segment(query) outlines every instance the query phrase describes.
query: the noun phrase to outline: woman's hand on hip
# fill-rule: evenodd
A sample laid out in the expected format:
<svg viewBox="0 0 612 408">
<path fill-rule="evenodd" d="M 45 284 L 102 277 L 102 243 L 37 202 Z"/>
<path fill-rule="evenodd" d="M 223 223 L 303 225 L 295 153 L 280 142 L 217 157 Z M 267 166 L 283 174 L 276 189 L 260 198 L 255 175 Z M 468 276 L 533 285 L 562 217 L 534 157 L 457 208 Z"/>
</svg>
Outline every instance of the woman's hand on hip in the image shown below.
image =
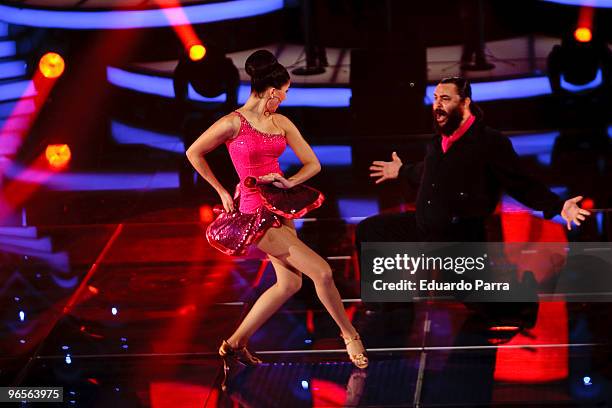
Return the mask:
<svg viewBox="0 0 612 408">
<path fill-rule="evenodd" d="M 270 173 L 264 176 L 260 176 L 258 181 L 261 183 L 270 184 L 270 183 L 276 187 L 283 189 L 287 189 L 291 188 L 295 186 L 295 182 L 287 179 L 279 173 Z"/>
<path fill-rule="evenodd" d="M 229 213 L 229 212 L 233 212 L 235 210 L 233 197 L 226 191 L 228 190 L 222 190 L 218 192 L 221 199 L 224 210 Z"/>
</svg>

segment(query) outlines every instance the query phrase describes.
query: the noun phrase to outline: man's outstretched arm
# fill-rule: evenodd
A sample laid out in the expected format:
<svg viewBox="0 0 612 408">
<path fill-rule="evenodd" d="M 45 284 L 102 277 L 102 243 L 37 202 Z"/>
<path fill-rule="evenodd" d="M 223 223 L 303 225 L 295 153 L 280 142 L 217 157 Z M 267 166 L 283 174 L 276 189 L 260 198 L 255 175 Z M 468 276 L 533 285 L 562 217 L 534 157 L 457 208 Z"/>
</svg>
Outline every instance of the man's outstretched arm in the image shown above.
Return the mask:
<svg viewBox="0 0 612 408">
<path fill-rule="evenodd" d="M 370 167 L 371 172 L 370 177 L 377 178 L 374 183 L 378 184 L 388 180 L 399 179 L 408 181 L 413 186 L 418 186 L 421 179 L 423 168 L 423 162 L 404 164 L 395 151 L 391 156 L 391 161 L 374 161 Z"/>
<path fill-rule="evenodd" d="M 541 182 L 521 169 L 519 158 L 509 139 L 499 133 L 494 133 L 489 140 L 489 166 L 506 191 L 520 202 L 535 210 L 543 211 L 545 218 L 549 219 L 559 213 L 566 221 L 568 230 L 571 230 L 571 223 L 578 225 L 591 213 L 579 207 L 578 202 L 583 199 L 581 195 L 564 201 Z"/>
</svg>

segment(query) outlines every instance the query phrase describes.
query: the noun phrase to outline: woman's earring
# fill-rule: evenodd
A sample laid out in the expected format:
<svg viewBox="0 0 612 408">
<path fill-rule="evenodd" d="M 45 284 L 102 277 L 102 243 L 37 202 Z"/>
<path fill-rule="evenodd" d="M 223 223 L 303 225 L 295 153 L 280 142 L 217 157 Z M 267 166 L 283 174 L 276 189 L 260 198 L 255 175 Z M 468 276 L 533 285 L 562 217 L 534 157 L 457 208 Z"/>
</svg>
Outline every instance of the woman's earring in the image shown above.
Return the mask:
<svg viewBox="0 0 612 408">
<path fill-rule="evenodd" d="M 263 112 L 266 116 L 276 111 L 279 105 L 280 99 L 276 97 L 270 97 L 266 103 L 266 110 Z M 274 102 L 275 99 L 279 99 L 279 102 Z"/>
</svg>

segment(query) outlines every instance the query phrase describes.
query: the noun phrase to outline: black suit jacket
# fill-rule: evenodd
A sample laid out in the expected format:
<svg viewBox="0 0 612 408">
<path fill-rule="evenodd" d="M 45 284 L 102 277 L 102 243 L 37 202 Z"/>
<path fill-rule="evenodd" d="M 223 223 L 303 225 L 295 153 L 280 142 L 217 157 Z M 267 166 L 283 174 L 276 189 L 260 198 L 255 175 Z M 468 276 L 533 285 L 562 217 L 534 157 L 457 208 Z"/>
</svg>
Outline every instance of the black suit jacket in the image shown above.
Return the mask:
<svg viewBox="0 0 612 408">
<path fill-rule="evenodd" d="M 425 161 L 415 164 L 403 165 L 400 169 L 400 178 L 418 187 L 416 210 L 417 225 L 424 234 L 424 239 L 438 240 L 485 241 L 484 229 L 485 221 L 494 211 L 504 191 L 520 202 L 533 209 L 543 211 L 546 219 L 560 213 L 564 202 L 560 198 L 534 177 L 521 169 L 518 156 L 514 150 L 510 140 L 499 132 L 486 126 L 482 121 L 477 120 L 463 136 L 452 145 L 446 153 L 441 150 L 441 135 L 435 135 L 427 147 Z"/>
</svg>

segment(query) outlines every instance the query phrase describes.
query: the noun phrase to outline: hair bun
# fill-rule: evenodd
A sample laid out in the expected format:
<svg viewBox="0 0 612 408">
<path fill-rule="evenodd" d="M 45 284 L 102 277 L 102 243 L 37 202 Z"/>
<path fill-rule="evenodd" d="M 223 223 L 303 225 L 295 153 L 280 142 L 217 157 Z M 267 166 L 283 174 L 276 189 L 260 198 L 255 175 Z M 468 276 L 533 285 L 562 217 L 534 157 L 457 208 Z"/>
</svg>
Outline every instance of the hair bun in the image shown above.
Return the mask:
<svg viewBox="0 0 612 408">
<path fill-rule="evenodd" d="M 270 51 L 264 50 L 258 50 L 249 56 L 245 64 L 245 69 L 248 75 L 254 78 L 260 78 L 264 77 L 274 71 L 278 64 L 279 64 L 276 58 Z"/>
</svg>

